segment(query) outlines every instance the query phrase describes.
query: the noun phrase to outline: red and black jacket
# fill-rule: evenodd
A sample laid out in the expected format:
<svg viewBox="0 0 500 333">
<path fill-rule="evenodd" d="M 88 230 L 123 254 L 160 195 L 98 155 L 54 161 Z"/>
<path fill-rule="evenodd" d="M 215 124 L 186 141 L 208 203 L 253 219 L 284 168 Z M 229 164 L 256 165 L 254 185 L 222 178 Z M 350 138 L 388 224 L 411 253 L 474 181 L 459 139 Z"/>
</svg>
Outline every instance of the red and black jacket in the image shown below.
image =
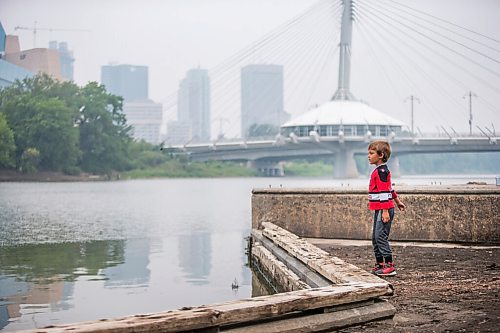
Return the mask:
<svg viewBox="0 0 500 333">
<path fill-rule="evenodd" d="M 386 164 L 382 164 L 377 167 L 373 171 L 371 175 L 369 186 L 369 210 L 378 210 L 389 209 L 394 207 L 393 199 L 397 198 L 397 193 L 392 189 L 391 180 L 391 175 L 389 170 Z"/>
</svg>

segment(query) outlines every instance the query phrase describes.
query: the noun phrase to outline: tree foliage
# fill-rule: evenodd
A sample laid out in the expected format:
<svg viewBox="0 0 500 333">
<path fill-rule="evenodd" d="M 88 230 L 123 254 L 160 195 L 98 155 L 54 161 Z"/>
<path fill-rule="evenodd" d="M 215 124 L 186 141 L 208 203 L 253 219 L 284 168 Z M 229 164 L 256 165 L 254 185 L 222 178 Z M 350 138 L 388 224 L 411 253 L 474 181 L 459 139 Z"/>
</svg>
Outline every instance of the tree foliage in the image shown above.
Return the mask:
<svg viewBox="0 0 500 333">
<path fill-rule="evenodd" d="M 58 82 L 44 73 L 30 78 L 26 78 L 0 90 L 0 136 L 8 138 L 11 132 L 13 139 L 9 145 L 7 140 L 0 145 L 0 167 L 15 166 L 20 169 L 23 155 L 30 147 L 39 151 L 39 169 L 54 171 L 82 169 L 86 171 L 104 173 L 114 170 L 122 170 L 129 165 L 128 159 L 129 145 L 132 140 L 129 134 L 130 130 L 122 110 L 122 98 L 108 93 L 103 86 L 91 81 L 82 88 L 71 82 Z M 7 156 L 12 153 L 14 148 L 14 153 L 10 160 Z"/>
<path fill-rule="evenodd" d="M 0 112 L 0 168 L 11 167 L 15 165 L 14 155 L 16 148 L 14 141 L 14 135 L 12 129 L 8 125 L 5 116 Z"/>
<path fill-rule="evenodd" d="M 126 124 L 126 118 L 122 112 L 123 100 L 121 97 L 109 94 L 105 90 L 104 86 L 92 82 L 81 89 L 81 97 L 84 103 L 80 106 L 80 116 L 78 121 L 80 129 L 80 146 L 83 154 L 82 161 L 82 167 L 86 170 L 97 172 L 108 172 L 113 169 L 118 170 L 123 170 L 127 168 L 128 164 L 128 146 L 132 140 L 129 135 L 130 131 L 130 127 Z"/>
<path fill-rule="evenodd" d="M 33 174 L 38 171 L 38 167 L 40 160 L 40 152 L 35 148 L 27 148 L 21 155 L 20 159 L 19 168 L 21 172 L 29 174 Z"/>
</svg>

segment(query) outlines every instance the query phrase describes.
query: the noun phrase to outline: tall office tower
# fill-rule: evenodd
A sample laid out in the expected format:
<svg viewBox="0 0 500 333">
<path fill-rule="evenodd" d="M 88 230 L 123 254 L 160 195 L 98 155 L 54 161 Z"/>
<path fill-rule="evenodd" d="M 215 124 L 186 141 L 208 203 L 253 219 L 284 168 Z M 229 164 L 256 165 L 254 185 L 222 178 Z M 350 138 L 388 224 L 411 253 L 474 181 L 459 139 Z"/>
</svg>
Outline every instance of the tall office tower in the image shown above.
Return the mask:
<svg viewBox="0 0 500 333">
<path fill-rule="evenodd" d="M 61 74 L 63 78 L 72 81 L 74 78 L 73 64 L 75 60 L 73 57 L 73 52 L 69 50 L 67 42 L 62 42 L 58 43 L 57 41 L 49 41 L 49 49 L 54 49 L 58 51 L 59 55 L 61 70 Z"/>
<path fill-rule="evenodd" d="M 138 140 L 142 140 L 155 145 L 160 143 L 160 131 L 163 115 L 162 104 L 153 102 L 152 100 L 147 99 L 145 100 L 141 100 L 129 102 L 124 102 L 123 107 L 123 111 L 126 116 L 127 122 L 132 128 L 132 136 Z"/>
<path fill-rule="evenodd" d="M 184 128 L 186 124 L 189 124 L 191 137 L 188 141 L 195 142 L 206 142 L 210 141 L 211 134 L 210 125 L 210 82 L 207 70 L 198 68 L 187 71 L 185 78 L 181 80 L 178 93 L 178 118 L 177 125 Z"/>
<path fill-rule="evenodd" d="M 128 102 L 140 100 L 144 100 L 148 98 L 148 66 L 140 66 L 128 65 L 122 64 L 124 65 L 106 65 L 101 67 L 101 83 L 106 86 L 107 91 L 115 95 L 123 96 L 125 102 Z"/>
<path fill-rule="evenodd" d="M 241 68 L 241 134 L 243 138 L 247 138 L 253 134 L 248 131 L 252 126 L 261 125 L 277 128 L 289 119 L 289 115 L 284 110 L 284 84 L 283 65 L 249 65 Z"/>
</svg>

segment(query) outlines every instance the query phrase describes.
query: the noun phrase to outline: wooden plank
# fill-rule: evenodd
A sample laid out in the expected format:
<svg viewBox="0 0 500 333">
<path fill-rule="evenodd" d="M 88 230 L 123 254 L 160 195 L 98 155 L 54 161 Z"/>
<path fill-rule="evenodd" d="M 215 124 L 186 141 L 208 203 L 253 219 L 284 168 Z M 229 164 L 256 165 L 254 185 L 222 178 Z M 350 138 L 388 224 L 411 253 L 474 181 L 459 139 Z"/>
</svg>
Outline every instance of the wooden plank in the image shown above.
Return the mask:
<svg viewBox="0 0 500 333">
<path fill-rule="evenodd" d="M 280 260 L 277 258 L 268 250 L 263 246 L 256 242 L 252 247 L 252 259 L 257 261 L 255 262 L 271 280 L 276 285 L 279 292 L 299 290 L 311 288 L 303 281 Z"/>
<path fill-rule="evenodd" d="M 253 239 L 254 239 L 260 243 L 274 255 L 278 259 L 282 262 L 303 281 L 309 286 L 314 288 L 319 287 L 324 287 L 328 286 L 332 284 L 332 282 L 323 277 L 323 276 L 312 270 L 306 265 L 302 262 L 296 258 L 288 254 L 288 252 L 276 245 L 270 240 L 263 236 L 261 231 L 253 229 L 252 234 Z"/>
<path fill-rule="evenodd" d="M 365 306 L 356 308 L 339 310 L 339 311 L 321 314 L 316 314 L 298 317 L 258 324 L 250 326 L 240 327 L 222 331 L 229 333 L 259 333 L 263 332 L 270 333 L 291 333 L 320 332 L 329 331 L 348 326 L 365 323 L 370 321 L 393 317 L 396 311 L 394 307 L 386 301 L 382 301 Z"/>
<path fill-rule="evenodd" d="M 288 252 L 291 256 L 295 257 L 314 270 L 329 280 L 336 284 L 357 283 L 385 283 L 389 285 L 386 281 L 370 273 L 329 254 L 303 239 L 269 222 L 262 222 L 263 231 L 263 235 Z"/>
<path fill-rule="evenodd" d="M 292 312 L 309 310 L 362 301 L 385 295 L 392 292 L 386 283 L 361 284 L 341 285 L 330 287 L 303 290 L 222 303 L 211 305 L 151 314 L 128 316 L 122 318 L 56 326 L 33 330 L 27 332 L 51 333 L 60 332 L 108 332 L 177 332 L 221 326 L 279 317 Z"/>
</svg>

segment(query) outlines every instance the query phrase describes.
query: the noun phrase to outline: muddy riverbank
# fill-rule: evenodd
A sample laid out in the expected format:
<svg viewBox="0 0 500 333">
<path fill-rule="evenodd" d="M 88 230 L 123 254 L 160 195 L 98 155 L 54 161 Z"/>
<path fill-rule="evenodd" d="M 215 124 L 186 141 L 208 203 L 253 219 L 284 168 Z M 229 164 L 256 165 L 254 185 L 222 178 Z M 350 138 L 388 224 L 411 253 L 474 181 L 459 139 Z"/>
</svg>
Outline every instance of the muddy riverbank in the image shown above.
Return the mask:
<svg viewBox="0 0 500 333">
<path fill-rule="evenodd" d="M 340 332 L 420 332 L 497 332 L 500 325 L 500 247 L 479 246 L 475 247 L 459 246 L 420 246 L 412 244 L 399 243 L 392 247 L 396 257 L 398 276 L 385 278 L 395 287 L 395 294 L 387 299 L 397 308 L 397 314 L 393 319 L 380 321 L 340 330 Z M 333 255 L 366 270 L 370 270 L 373 263 L 371 248 L 366 242 L 350 243 L 341 242 L 330 244 L 326 241 L 315 244 Z"/>
</svg>

